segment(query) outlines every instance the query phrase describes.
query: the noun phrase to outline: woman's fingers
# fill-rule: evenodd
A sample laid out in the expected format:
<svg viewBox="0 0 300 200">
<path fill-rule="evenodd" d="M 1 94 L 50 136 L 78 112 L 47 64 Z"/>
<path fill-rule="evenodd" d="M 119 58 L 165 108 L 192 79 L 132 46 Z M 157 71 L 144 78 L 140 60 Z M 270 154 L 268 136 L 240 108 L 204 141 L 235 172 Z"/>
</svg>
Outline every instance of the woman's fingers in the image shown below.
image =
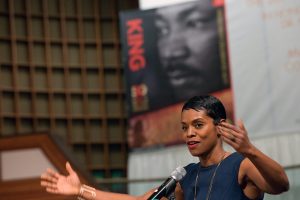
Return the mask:
<svg viewBox="0 0 300 200">
<path fill-rule="evenodd" d="M 251 148 L 251 144 L 249 140 L 247 131 L 242 121 L 240 120 L 238 120 L 236 125 L 233 125 L 226 122 L 221 122 L 218 126 L 218 130 L 221 135 L 223 140 L 230 145 L 237 151 L 241 153 L 246 152 Z"/>
<path fill-rule="evenodd" d="M 60 178 L 60 174 L 53 170 L 49 168 L 47 170 L 47 174 L 53 178 L 58 179 Z"/>
<path fill-rule="evenodd" d="M 222 140 L 224 141 L 231 146 L 235 148 L 237 147 L 237 140 L 232 138 L 229 138 L 222 136 Z"/>
<path fill-rule="evenodd" d="M 57 194 L 58 192 L 58 190 L 56 189 L 48 188 L 47 186 L 46 190 L 47 192 Z"/>
<path fill-rule="evenodd" d="M 56 183 L 54 183 L 47 181 L 41 181 L 41 186 L 52 189 L 57 189 L 57 187 Z"/>
<path fill-rule="evenodd" d="M 40 181 L 41 186 L 46 188 L 47 191 L 52 193 L 56 193 L 58 192 L 57 187 L 57 183 L 60 175 L 58 173 L 51 169 L 47 169 L 47 171 L 41 175 L 41 183 Z"/>
<path fill-rule="evenodd" d="M 237 120 L 237 125 L 241 130 L 246 131 L 246 129 L 242 120 L 238 119 L 240 120 Z"/>
<path fill-rule="evenodd" d="M 41 175 L 41 179 L 52 183 L 57 183 L 59 176 L 58 174 L 49 169 L 49 170 L 46 171 L 46 173 L 44 173 Z"/>
<path fill-rule="evenodd" d="M 222 122 L 221 121 L 220 126 L 226 129 L 231 130 L 237 132 L 241 131 L 240 130 L 240 128 L 227 122 Z"/>
<path fill-rule="evenodd" d="M 223 137 L 224 138 L 225 138 L 232 141 L 233 142 L 234 142 L 239 139 L 239 134 L 231 129 L 226 128 L 221 126 L 218 126 L 219 130 L 219 132 Z"/>
</svg>

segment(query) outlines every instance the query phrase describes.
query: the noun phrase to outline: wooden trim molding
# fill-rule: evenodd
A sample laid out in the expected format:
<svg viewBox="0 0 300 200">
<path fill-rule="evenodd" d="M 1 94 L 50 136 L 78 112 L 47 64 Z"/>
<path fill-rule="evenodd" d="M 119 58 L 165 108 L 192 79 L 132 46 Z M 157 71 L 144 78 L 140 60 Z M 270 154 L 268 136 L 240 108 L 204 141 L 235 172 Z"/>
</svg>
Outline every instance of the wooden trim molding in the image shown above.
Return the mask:
<svg viewBox="0 0 300 200">
<path fill-rule="evenodd" d="M 85 173 L 77 167 L 76 163 L 72 162 L 70 156 L 66 154 L 66 151 L 61 148 L 57 143 L 53 136 L 47 133 L 39 133 L 35 134 L 21 135 L 16 136 L 0 138 L 0 152 L 4 151 L 13 150 L 18 150 L 32 148 L 37 148 L 41 149 L 49 160 L 56 168 L 60 173 L 66 174 L 65 164 L 68 160 L 77 172 L 80 178 L 83 183 L 95 186 L 95 184 L 91 178 Z M 74 199 L 74 197 L 66 197 L 58 195 L 48 194 L 40 185 L 40 178 L 39 177 L 35 178 L 25 179 L 20 180 L 0 181 L 0 199 L 5 196 L 5 200 L 36 200 L 40 199 L 47 200 L 51 200 Z"/>
</svg>

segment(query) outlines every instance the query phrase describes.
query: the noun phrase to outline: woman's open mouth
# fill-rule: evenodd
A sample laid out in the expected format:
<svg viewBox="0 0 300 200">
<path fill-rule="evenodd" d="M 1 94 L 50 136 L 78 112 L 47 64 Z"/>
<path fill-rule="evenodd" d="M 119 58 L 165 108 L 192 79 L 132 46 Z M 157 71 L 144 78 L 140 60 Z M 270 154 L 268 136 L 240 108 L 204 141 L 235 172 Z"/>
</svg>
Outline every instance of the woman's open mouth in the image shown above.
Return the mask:
<svg viewBox="0 0 300 200">
<path fill-rule="evenodd" d="M 188 148 L 191 149 L 191 150 L 196 148 L 201 142 L 197 141 L 189 141 L 188 143 L 187 141 Z"/>
</svg>

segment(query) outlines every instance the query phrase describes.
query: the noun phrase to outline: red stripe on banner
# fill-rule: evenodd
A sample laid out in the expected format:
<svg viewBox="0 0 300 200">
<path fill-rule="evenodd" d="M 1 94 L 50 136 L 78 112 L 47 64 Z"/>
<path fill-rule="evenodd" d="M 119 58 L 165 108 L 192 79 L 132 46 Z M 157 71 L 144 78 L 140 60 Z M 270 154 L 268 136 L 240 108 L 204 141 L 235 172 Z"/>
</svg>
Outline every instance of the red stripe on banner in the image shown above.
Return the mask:
<svg viewBox="0 0 300 200">
<path fill-rule="evenodd" d="M 215 7 L 224 6 L 224 0 L 213 0 L 213 4 Z"/>
</svg>

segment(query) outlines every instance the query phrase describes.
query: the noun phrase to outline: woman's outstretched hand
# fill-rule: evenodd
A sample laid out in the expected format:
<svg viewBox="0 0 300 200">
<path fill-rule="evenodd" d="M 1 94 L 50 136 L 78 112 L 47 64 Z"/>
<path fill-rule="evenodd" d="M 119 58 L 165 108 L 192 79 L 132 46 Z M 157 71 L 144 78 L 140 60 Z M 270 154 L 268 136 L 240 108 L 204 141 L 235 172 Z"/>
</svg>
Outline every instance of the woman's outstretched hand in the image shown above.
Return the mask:
<svg viewBox="0 0 300 200">
<path fill-rule="evenodd" d="M 41 186 L 45 188 L 47 192 L 56 194 L 69 195 L 78 195 L 79 193 L 80 188 L 81 184 L 79 178 L 77 174 L 72 168 L 69 163 L 68 161 L 66 164 L 66 169 L 69 175 L 65 176 L 60 174 L 51 169 L 47 169 L 47 171 L 41 175 Z"/>
</svg>

